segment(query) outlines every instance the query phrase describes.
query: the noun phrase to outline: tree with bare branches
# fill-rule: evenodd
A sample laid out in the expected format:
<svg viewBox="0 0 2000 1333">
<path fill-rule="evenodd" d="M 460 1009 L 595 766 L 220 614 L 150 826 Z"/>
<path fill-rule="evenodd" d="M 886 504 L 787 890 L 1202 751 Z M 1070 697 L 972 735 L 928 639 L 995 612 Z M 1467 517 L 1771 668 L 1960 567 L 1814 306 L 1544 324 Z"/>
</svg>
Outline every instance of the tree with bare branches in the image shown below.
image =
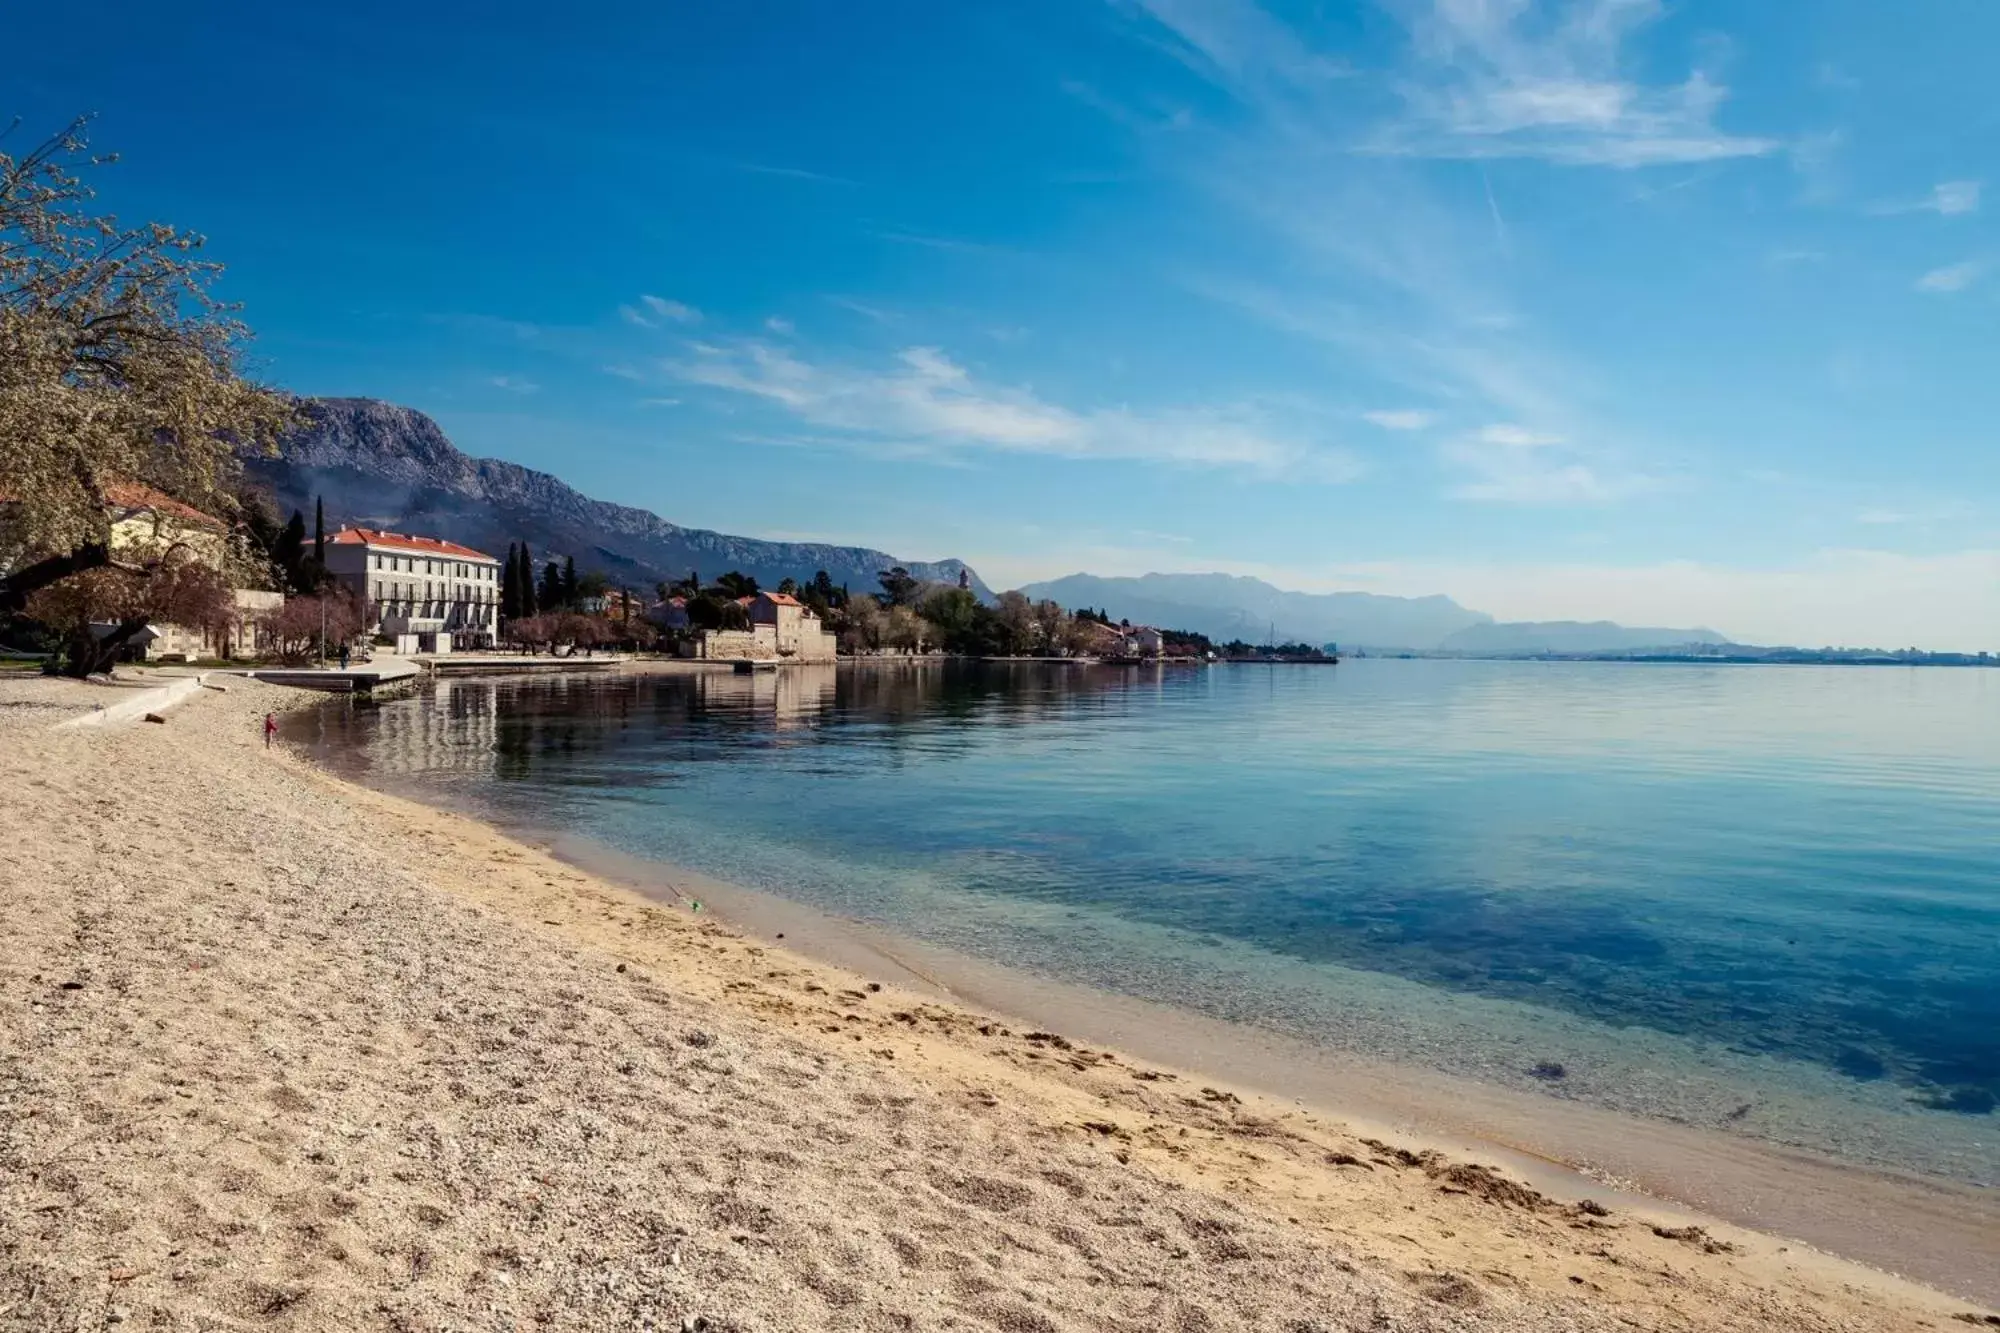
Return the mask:
<svg viewBox="0 0 2000 1333">
<path fill-rule="evenodd" d="M 346 587 L 338 585 L 318 595 L 291 597 L 264 618 L 263 625 L 279 655 L 287 661 L 301 661 L 308 658 L 336 653 L 340 645 L 358 638 L 365 627 L 363 607 Z"/>
<path fill-rule="evenodd" d="M 242 365 L 248 330 L 212 292 L 222 266 L 201 256 L 202 237 L 158 222 L 131 226 L 94 209 L 87 174 L 115 160 L 89 151 L 84 118 L 17 157 L 0 151 L 0 442 L 0 527 L 0 615 L 18 614 L 39 594 L 92 570 L 114 570 L 131 582 L 185 579 L 176 548 L 144 553 L 113 550 L 109 496 L 117 486 L 140 484 L 224 521 L 234 520 L 240 450 L 273 453 L 295 410 L 289 397 L 249 380 Z"/>
</svg>

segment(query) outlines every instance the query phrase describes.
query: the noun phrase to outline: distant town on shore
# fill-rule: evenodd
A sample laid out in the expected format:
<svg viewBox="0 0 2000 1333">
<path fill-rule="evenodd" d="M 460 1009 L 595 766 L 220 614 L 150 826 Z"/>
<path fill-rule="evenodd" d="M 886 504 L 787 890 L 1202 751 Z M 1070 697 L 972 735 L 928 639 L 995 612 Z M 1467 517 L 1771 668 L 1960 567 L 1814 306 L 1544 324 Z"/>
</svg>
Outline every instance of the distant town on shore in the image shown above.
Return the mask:
<svg viewBox="0 0 2000 1333">
<path fill-rule="evenodd" d="M 324 499 L 314 496 L 310 533 L 303 508 L 280 521 L 271 493 L 253 477 L 237 494 L 235 525 L 140 483 L 118 483 L 104 495 L 105 517 L 113 548 L 136 555 L 166 548 L 192 554 L 204 593 L 185 595 L 164 614 L 118 615 L 83 598 L 48 599 L 8 624 L 2 648 L 80 674 L 121 660 L 305 660 L 380 649 L 410 656 L 503 651 L 560 657 L 614 650 L 713 661 L 778 663 L 938 656 L 1138 663 L 1208 662 L 1333 663 L 1340 645 L 1283 638 L 1274 617 L 1260 642 L 1114 615 L 1120 586 L 1145 580 L 1064 580 L 1106 593 L 1103 606 L 1069 605 L 1019 589 L 992 593 L 961 563 L 952 578 L 922 577 L 892 562 L 859 590 L 822 568 L 763 587 L 756 575 L 730 568 L 705 579 L 699 569 L 640 588 L 571 552 L 536 551 L 530 540 L 510 541 L 501 557 L 443 536 L 342 523 L 328 531 Z M 1657 633 L 1608 625 L 1506 626 L 1481 618 L 1471 625 L 1490 640 L 1412 648 L 1354 646 L 1353 657 L 1503 658 L 1566 661 L 1880 665 L 1994 665 L 1992 655 L 1901 650 L 1772 648 L 1732 643 L 1706 630 L 1678 644 Z M 1183 607 L 1190 620 L 1214 619 L 1215 607 Z"/>
</svg>

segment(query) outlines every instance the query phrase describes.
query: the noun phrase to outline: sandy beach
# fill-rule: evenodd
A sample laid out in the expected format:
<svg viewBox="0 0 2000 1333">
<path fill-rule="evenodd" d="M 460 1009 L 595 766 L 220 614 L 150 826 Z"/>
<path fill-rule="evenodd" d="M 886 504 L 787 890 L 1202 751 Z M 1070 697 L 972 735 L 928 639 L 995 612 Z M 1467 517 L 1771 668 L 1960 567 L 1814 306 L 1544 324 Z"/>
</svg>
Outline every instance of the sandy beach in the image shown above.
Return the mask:
<svg viewBox="0 0 2000 1333">
<path fill-rule="evenodd" d="M 1167 1059 L 938 994 L 908 968 L 820 961 L 647 895 L 475 821 L 339 781 L 258 737 L 262 713 L 318 699 L 239 680 L 144 725 L 56 730 L 53 724 L 91 705 L 90 686 L 6 679 L 0 683 L 0 1329 L 397 1329 L 1538 1330 L 1657 1329 L 1874 1330 L 2000 1324 L 1968 1302 L 1761 1234 L 1612 1193 L 1569 1192 L 1474 1149 L 1448 1152 L 1197 1074 Z"/>
</svg>

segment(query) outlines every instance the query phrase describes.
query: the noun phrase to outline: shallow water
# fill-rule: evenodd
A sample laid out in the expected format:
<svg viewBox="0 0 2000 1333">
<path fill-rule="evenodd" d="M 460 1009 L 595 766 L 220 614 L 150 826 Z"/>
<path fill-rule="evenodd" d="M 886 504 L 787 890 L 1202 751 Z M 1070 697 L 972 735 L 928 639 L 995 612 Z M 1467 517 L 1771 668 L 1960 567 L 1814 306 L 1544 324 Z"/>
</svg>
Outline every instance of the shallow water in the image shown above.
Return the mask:
<svg viewBox="0 0 2000 1333">
<path fill-rule="evenodd" d="M 441 681 L 419 696 L 375 706 L 335 703 L 312 718 L 308 740 L 342 770 L 521 825 L 562 830 L 992 958 L 1349 1048 L 1634 1111 L 1989 1184 L 2000 1174 L 2000 821 L 2000 673 L 1971 669 L 1776 668 L 1355 660 L 1338 666 L 1138 670 L 1021 665 L 801 668 L 751 677 L 715 674 Z"/>
</svg>

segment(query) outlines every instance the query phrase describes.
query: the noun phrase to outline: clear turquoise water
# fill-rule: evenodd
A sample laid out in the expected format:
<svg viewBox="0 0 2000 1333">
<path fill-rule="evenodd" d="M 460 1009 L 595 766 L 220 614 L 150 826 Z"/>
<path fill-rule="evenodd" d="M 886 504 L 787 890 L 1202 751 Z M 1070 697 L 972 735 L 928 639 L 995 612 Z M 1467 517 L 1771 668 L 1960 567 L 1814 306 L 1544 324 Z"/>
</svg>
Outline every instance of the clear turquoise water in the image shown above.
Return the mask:
<svg viewBox="0 0 2000 1333">
<path fill-rule="evenodd" d="M 1024 967 L 1172 1002 L 1323 1042 L 1632 1110 L 1986 1183 L 2000 1179 L 2000 672 L 1969 669 L 1767 668 L 1362 660 L 1324 667 L 1141 671 L 1009 665 L 796 670 L 780 674 L 442 682 L 428 694 L 375 707 L 330 706 L 312 725 L 327 756 L 372 778 L 526 825 L 565 830 Z M 1564 1065 L 1559 1081 L 1529 1073 L 1542 1060 Z"/>
</svg>

